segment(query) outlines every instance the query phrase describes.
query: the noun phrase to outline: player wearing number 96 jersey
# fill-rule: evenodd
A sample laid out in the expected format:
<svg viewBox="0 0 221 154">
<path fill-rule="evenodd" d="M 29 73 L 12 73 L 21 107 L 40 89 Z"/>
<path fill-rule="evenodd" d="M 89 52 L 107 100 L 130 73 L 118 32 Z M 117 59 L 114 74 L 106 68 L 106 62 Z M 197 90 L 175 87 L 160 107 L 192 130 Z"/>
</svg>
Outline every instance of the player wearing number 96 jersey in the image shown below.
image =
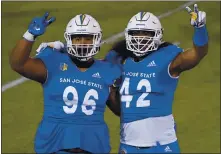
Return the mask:
<svg viewBox="0 0 221 154">
<path fill-rule="evenodd" d="M 186 7 L 191 16 L 191 25 L 194 25 L 193 47 L 185 51 L 177 46 L 163 41 L 163 29 L 159 20 L 156 16 L 148 12 L 140 12 L 131 18 L 125 31 L 125 40 L 119 41 L 106 56 L 106 60 L 107 60 L 122 66 L 123 70 L 122 83 L 120 87 L 121 101 L 121 142 L 119 150 L 119 153 L 180 153 L 179 146 L 177 140 L 176 133 L 174 129 L 174 119 L 172 113 L 172 107 L 175 91 L 177 87 L 179 76 L 183 71 L 191 69 L 196 66 L 207 53 L 208 51 L 208 36 L 205 24 L 205 12 L 199 11 L 196 4 L 194 6 L 194 13 L 190 8 Z"/>
<path fill-rule="evenodd" d="M 109 135 L 108 128 L 104 120 L 104 115 L 106 104 L 115 114 L 119 114 L 119 106 L 109 103 L 111 99 L 110 95 L 116 99 L 115 92 L 113 85 L 115 80 L 121 76 L 121 71 L 119 67 L 108 62 L 93 59 L 93 56 L 99 52 L 102 35 L 100 25 L 94 18 L 89 15 L 81 14 L 74 17 L 67 25 L 64 35 L 67 43 L 66 52 L 62 53 L 48 47 L 46 48 L 34 58 L 28 58 L 35 38 L 44 32 L 45 28 L 52 19 L 47 20 L 47 13 L 41 18 L 35 18 L 31 24 L 28 31 L 24 34 L 24 39 L 19 42 L 10 56 L 10 63 L 13 69 L 24 76 L 41 83 L 43 87 L 44 97 L 44 114 L 37 130 L 35 141 L 35 149 L 36 153 L 55 153 L 64 151 L 77 153 L 81 152 L 86 153 L 110 153 Z"/>
</svg>

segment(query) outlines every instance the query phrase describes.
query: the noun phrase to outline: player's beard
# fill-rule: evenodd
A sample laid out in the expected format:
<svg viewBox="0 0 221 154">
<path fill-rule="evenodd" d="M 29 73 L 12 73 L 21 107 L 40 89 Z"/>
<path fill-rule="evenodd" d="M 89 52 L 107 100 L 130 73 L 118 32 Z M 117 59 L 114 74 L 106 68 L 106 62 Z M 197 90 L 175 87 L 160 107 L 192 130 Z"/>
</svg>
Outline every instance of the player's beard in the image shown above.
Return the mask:
<svg viewBox="0 0 221 154">
<path fill-rule="evenodd" d="M 76 66 L 80 68 L 88 68 L 93 65 L 94 61 L 94 58 L 92 57 L 86 61 L 82 61 L 78 58 L 71 55 L 69 55 L 71 59 Z"/>
</svg>

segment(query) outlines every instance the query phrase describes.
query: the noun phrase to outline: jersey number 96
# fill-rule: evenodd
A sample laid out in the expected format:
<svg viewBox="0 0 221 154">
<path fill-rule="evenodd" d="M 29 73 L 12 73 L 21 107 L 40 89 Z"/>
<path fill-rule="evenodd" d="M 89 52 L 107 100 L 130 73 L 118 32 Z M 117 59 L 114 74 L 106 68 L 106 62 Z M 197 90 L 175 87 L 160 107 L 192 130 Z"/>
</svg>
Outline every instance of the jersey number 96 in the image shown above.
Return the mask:
<svg viewBox="0 0 221 154">
<path fill-rule="evenodd" d="M 68 106 L 63 106 L 63 108 L 64 112 L 68 114 L 72 114 L 76 112 L 78 104 L 78 93 L 76 89 L 72 86 L 68 86 L 64 91 L 63 95 L 63 99 L 65 103 Z M 96 90 L 92 89 L 90 89 L 86 94 L 84 98 L 83 102 L 81 106 L 82 112 L 86 114 L 87 115 L 92 115 L 94 111 L 96 108 L 96 104 L 95 99 L 98 100 L 98 92 Z M 69 100 L 68 98 L 68 94 L 71 93 L 73 95 L 73 99 Z M 91 109 L 88 109 L 85 107 L 90 106 L 91 106 Z M 89 99 L 92 96 L 95 100 Z M 69 108 L 70 107 L 72 108 Z"/>
</svg>

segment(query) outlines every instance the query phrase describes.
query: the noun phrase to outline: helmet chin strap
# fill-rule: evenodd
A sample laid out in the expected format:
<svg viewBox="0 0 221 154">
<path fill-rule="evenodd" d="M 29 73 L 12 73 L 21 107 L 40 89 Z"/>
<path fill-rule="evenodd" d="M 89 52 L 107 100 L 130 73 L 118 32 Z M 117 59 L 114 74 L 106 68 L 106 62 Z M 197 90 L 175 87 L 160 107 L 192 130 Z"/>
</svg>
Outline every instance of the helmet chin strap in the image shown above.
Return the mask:
<svg viewBox="0 0 221 154">
<path fill-rule="evenodd" d="M 137 57 L 141 57 L 147 54 L 147 53 L 140 54 L 140 53 L 133 52 L 133 54 Z"/>
<path fill-rule="evenodd" d="M 76 59 L 82 62 L 86 62 L 90 60 L 92 57 L 82 58 L 80 58 L 76 57 Z"/>
</svg>

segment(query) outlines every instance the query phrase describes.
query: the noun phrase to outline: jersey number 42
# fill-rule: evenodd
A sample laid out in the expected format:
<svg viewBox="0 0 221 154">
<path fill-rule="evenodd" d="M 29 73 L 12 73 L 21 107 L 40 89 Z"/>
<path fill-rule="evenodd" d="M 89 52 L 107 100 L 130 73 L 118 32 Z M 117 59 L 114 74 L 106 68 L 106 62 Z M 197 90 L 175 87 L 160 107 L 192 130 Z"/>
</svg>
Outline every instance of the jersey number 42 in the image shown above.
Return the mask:
<svg viewBox="0 0 221 154">
<path fill-rule="evenodd" d="M 143 80 L 140 80 L 137 86 L 137 89 L 136 90 L 138 91 L 142 89 L 142 87 L 145 87 L 146 90 L 144 94 L 143 92 L 142 94 L 136 101 L 136 107 L 146 107 L 150 106 L 150 100 L 145 100 L 145 99 L 149 94 L 150 91 L 151 93 L 151 86 L 150 82 L 146 79 L 141 79 Z M 130 106 L 131 101 L 133 100 L 133 96 L 131 94 L 130 96 L 129 90 L 130 82 L 130 78 L 128 78 L 126 77 L 122 85 L 120 90 L 121 98 L 121 102 L 126 102 L 126 108 L 129 108 Z"/>
</svg>

